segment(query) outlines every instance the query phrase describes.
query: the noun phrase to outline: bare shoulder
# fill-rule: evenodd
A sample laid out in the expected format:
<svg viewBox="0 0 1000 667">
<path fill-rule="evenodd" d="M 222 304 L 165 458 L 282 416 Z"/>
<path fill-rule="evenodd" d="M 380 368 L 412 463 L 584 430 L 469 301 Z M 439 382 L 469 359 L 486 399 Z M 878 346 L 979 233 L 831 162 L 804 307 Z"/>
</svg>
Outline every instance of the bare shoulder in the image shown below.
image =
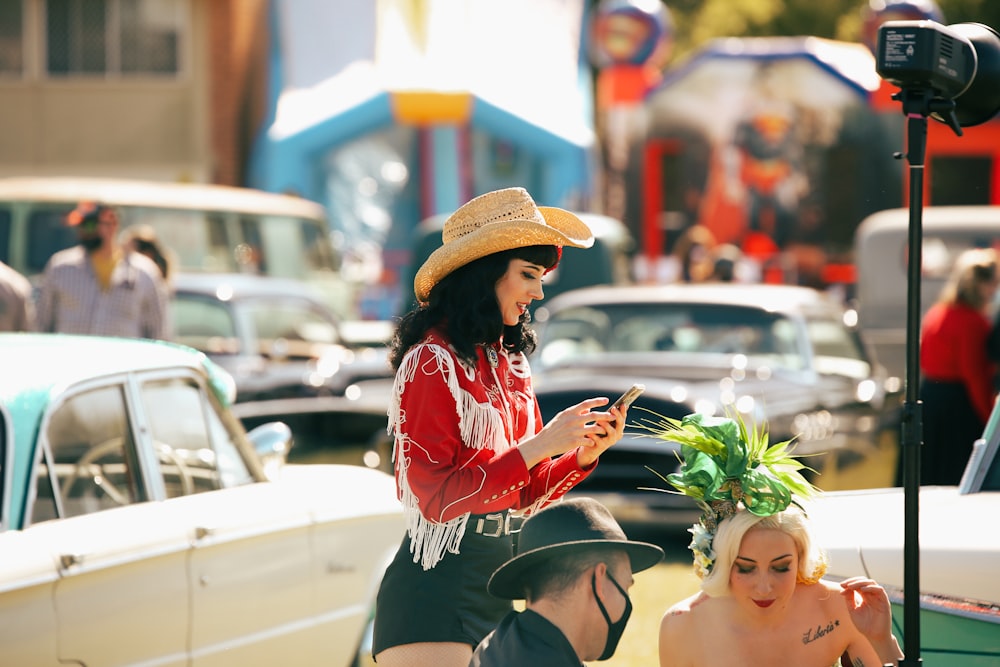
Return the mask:
<svg viewBox="0 0 1000 667">
<path fill-rule="evenodd" d="M 676 602 L 665 611 L 661 620 L 660 629 L 661 636 L 671 636 L 684 635 L 699 622 L 699 618 L 705 614 L 705 604 L 711 599 L 703 593 L 699 592 L 689 597 Z"/>
<path fill-rule="evenodd" d="M 665 611 L 664 618 L 678 616 L 685 616 L 702 606 L 710 598 L 702 592 L 699 592 L 690 596 L 675 603 Z"/>
<path fill-rule="evenodd" d="M 839 584 L 825 579 L 822 579 L 814 585 L 804 586 L 822 607 L 830 611 L 843 612 L 847 611 L 846 599 L 842 594 L 843 589 Z"/>
<path fill-rule="evenodd" d="M 692 667 L 706 664 L 706 657 L 704 651 L 706 640 L 702 633 L 711 628 L 717 629 L 720 624 L 713 616 L 719 612 L 713 609 L 717 604 L 703 593 L 698 593 L 674 604 L 666 610 L 661 620 L 658 645 L 661 667 Z"/>
<path fill-rule="evenodd" d="M 660 620 L 659 650 L 661 667 L 685 667 L 698 664 L 698 650 L 699 643 L 696 637 L 698 630 L 704 604 L 709 598 L 703 593 L 698 593 L 671 605 Z"/>
</svg>

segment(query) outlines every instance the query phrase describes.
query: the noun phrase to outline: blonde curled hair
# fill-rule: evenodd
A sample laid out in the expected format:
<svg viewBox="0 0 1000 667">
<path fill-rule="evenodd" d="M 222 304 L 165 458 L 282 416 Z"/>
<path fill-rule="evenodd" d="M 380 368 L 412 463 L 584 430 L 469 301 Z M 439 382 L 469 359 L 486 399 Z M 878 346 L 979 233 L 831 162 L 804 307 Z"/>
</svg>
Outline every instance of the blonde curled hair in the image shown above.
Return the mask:
<svg viewBox="0 0 1000 667">
<path fill-rule="evenodd" d="M 808 584 L 817 583 L 827 571 L 827 558 L 813 540 L 807 518 L 801 509 L 793 504 L 783 511 L 767 517 L 756 516 L 742 507 L 734 515 L 720 522 L 712 543 L 716 558 L 712 570 L 702 579 L 701 590 L 713 598 L 731 594 L 729 582 L 731 570 L 739 551 L 744 535 L 752 529 L 776 529 L 790 536 L 795 544 L 798 558 L 797 582 Z"/>
</svg>

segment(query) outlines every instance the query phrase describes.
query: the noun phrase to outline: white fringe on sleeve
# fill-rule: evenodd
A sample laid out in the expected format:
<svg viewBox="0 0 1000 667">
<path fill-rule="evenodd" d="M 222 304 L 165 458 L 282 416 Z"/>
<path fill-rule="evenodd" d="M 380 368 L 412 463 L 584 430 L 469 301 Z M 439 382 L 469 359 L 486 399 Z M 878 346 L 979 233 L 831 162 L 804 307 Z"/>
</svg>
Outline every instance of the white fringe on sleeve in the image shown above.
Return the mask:
<svg viewBox="0 0 1000 667">
<path fill-rule="evenodd" d="M 420 443 L 409 435 L 406 429 L 406 415 L 401 408 L 401 396 L 405 388 L 419 372 L 428 375 L 441 374 L 455 400 L 460 433 L 465 445 L 477 449 L 487 448 L 500 452 L 511 446 L 506 439 L 503 419 L 499 411 L 488 402 L 480 403 L 459 385 L 458 372 L 464 372 L 468 380 L 474 380 L 475 370 L 457 362 L 456 358 L 445 347 L 426 343 L 425 348 L 433 353 L 432 360 L 420 365 L 416 347 L 406 354 L 397 372 L 389 413 L 389 432 L 394 434 L 394 458 L 414 564 L 420 562 L 424 570 L 432 569 L 448 552 L 457 554 L 470 514 L 465 514 L 445 522 L 429 521 L 420 511 L 419 500 L 411 490 L 408 480 L 408 471 L 414 450 L 422 449 Z M 428 452 L 422 454 L 429 459 Z M 431 465 L 438 462 L 430 460 Z"/>
</svg>

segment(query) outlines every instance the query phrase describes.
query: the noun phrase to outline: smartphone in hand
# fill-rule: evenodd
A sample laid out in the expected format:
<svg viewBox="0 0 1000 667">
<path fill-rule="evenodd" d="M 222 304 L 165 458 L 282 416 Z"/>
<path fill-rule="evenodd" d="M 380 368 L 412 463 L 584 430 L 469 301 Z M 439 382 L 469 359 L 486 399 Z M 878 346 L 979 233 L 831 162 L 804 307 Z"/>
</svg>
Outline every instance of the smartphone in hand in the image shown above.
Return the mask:
<svg viewBox="0 0 1000 667">
<path fill-rule="evenodd" d="M 622 408 L 626 408 L 632 405 L 632 404 L 645 389 L 645 385 L 640 383 L 636 383 L 613 403 L 612 407 Z"/>
</svg>

